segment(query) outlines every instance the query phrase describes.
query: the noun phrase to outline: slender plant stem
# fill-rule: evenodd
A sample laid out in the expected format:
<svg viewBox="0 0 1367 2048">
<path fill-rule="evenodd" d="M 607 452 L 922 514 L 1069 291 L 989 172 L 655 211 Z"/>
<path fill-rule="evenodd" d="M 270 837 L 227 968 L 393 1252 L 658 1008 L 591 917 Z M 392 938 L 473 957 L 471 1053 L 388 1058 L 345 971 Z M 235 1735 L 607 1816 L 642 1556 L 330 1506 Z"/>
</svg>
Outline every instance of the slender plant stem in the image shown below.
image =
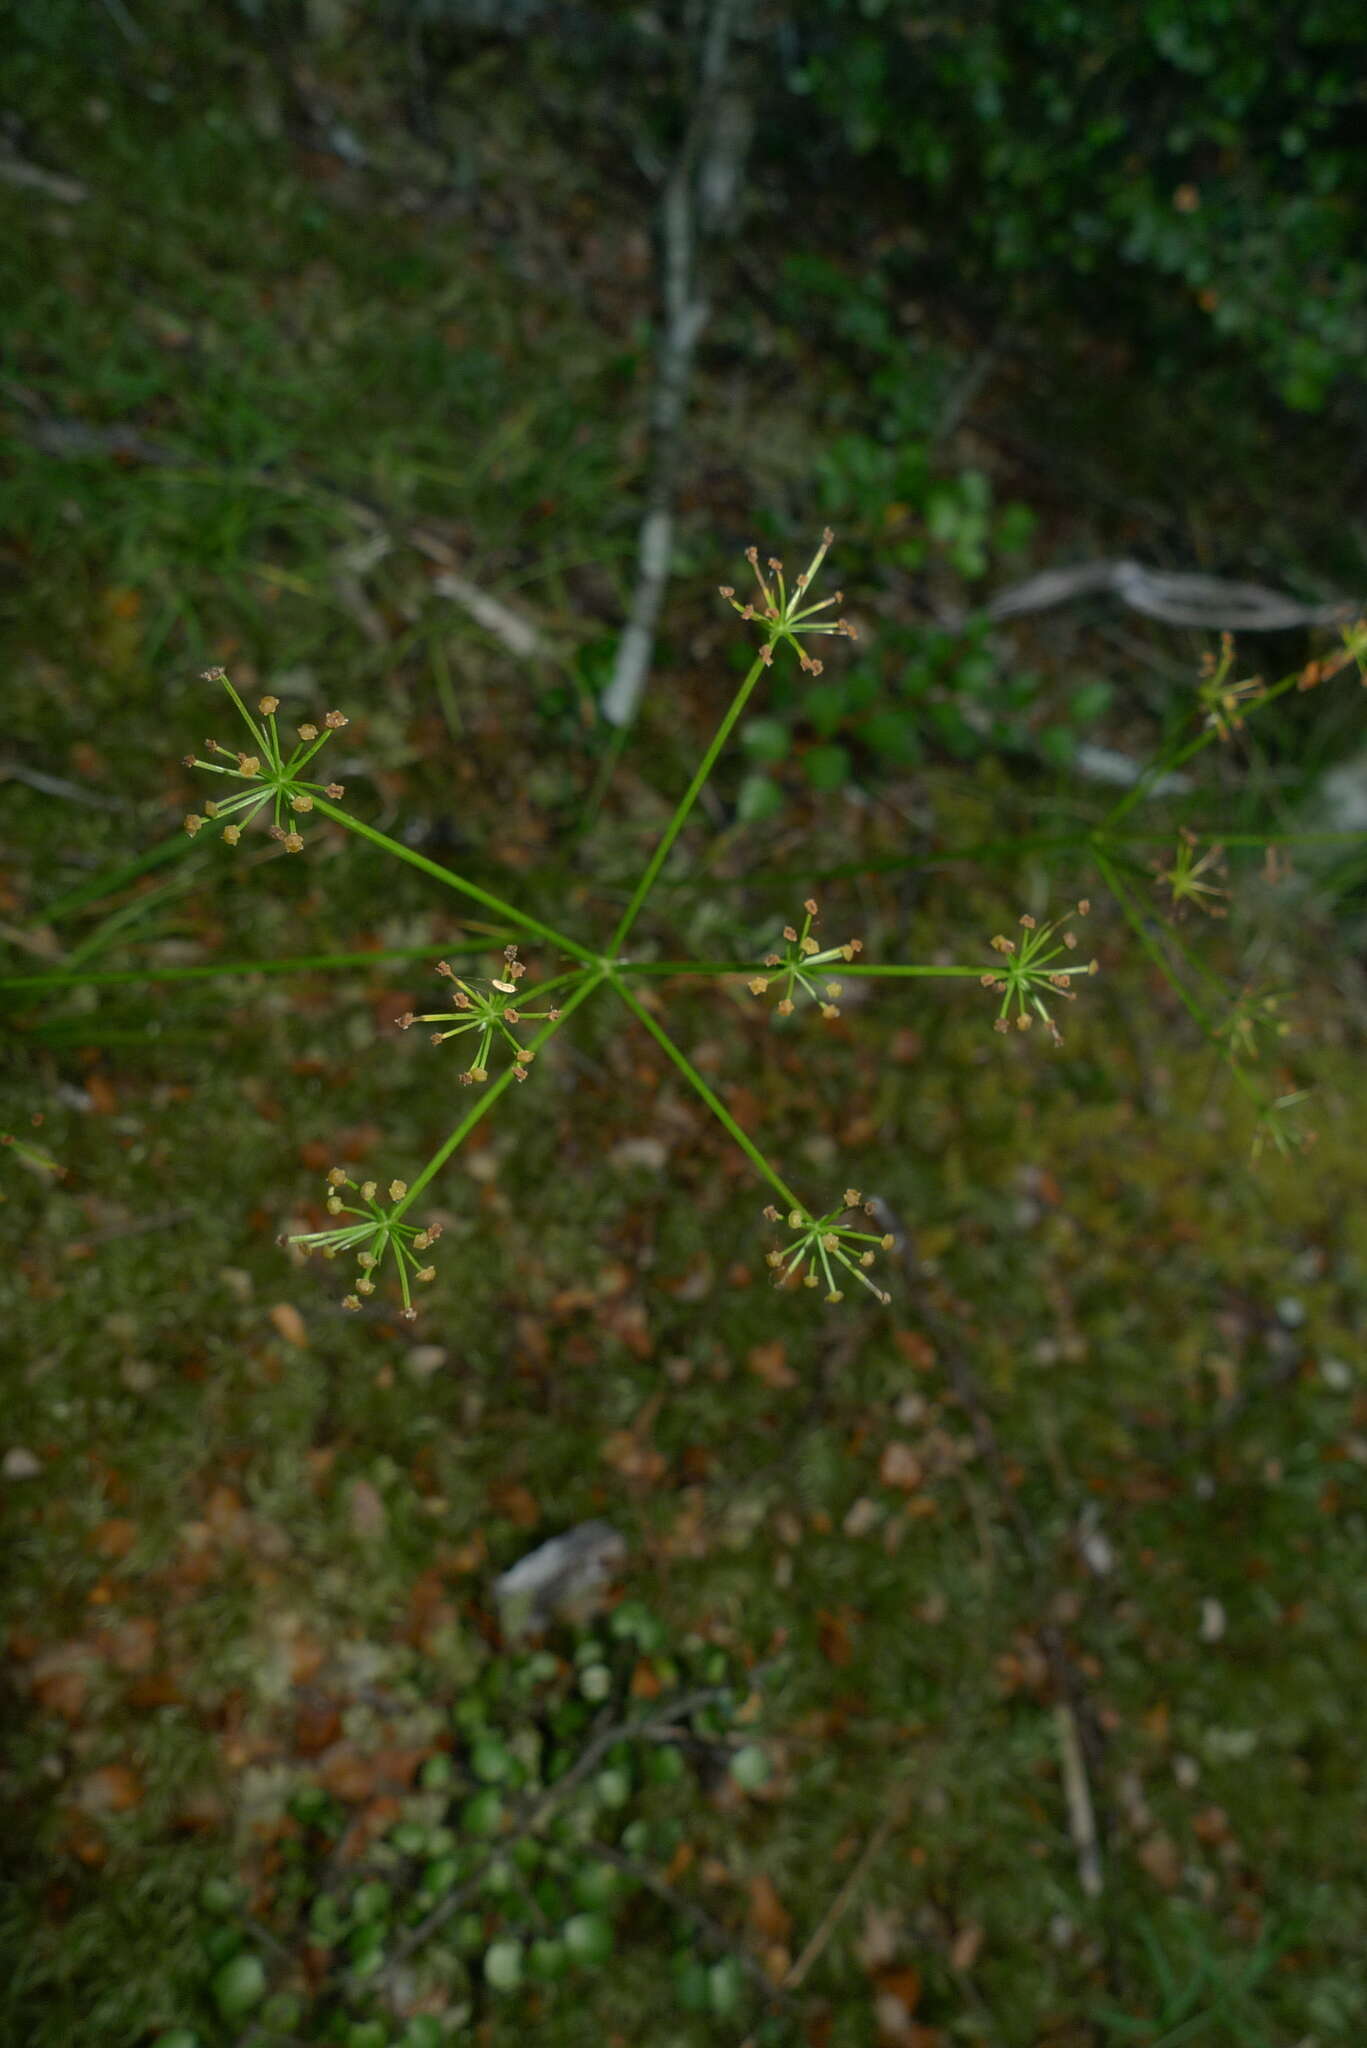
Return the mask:
<svg viewBox="0 0 1367 2048">
<path fill-rule="evenodd" d="M 510 1066 L 476 1098 L 471 1107 L 408 1188 L 406 1193 L 390 1214 L 390 1221 L 396 1221 L 402 1217 L 512 1082 L 514 1069 Z M 548 1021 L 530 1042 L 530 1049 L 537 1053 L 577 1008 L 605 979 L 605 969 L 595 966 L 585 973 L 554 1020 Z"/>
<path fill-rule="evenodd" d="M 597 956 L 555 929 L 546 925 L 415 850 L 406 846 L 321 797 L 314 797 L 314 810 L 458 892 L 472 898 L 522 930 L 532 933 L 589 967 L 598 966 Z"/>
<path fill-rule="evenodd" d="M 1148 930 L 1139 907 L 1133 903 L 1115 868 L 1104 856 L 1098 853 L 1097 857 L 1104 878 L 1119 904 L 1128 924 L 1150 958 L 1204 1034 L 1214 1042 L 1216 1036 L 1213 1022 L 1175 976 L 1161 949 Z"/>
<path fill-rule="evenodd" d="M 475 949 L 453 948 L 430 944 L 426 946 L 239 961 L 223 961 L 194 966 L 162 967 L 151 965 L 138 969 L 82 973 L 57 972 L 24 976 L 0 976 L 1 990 L 54 989 L 79 986 L 191 981 L 257 974 L 291 974 L 338 968 L 361 967 L 378 962 L 433 958 Z"/>
<path fill-rule="evenodd" d="M 737 1122 L 687 1057 L 625 985 L 610 972 L 608 977 L 620 998 L 646 1028 L 699 1095 L 759 1173 L 782 1198 L 787 1207 L 807 1217 L 808 1211 Z"/>
<path fill-rule="evenodd" d="M 951 965 L 947 966 L 879 964 L 849 965 L 839 961 L 827 961 L 811 971 L 822 976 L 844 980 L 854 977 L 873 978 L 980 978 L 987 968 L 980 966 Z M 759 963 L 694 961 L 668 961 L 664 962 L 617 962 L 615 973 L 632 976 L 684 976 L 688 975 L 752 977 L 759 974 L 771 979 L 780 975 L 781 969 Z"/>
<path fill-rule="evenodd" d="M 1217 728 L 1211 724 L 1185 743 L 1169 742 L 1149 764 L 1133 786 L 1106 815 L 1099 830 L 1102 835 L 1123 817 L 1147 792 L 1153 781 L 1161 775 L 1182 766 L 1195 755 L 1213 743 L 1219 736 Z M 1263 695 L 1247 707 L 1249 714 L 1263 709 L 1297 686 L 1300 673 L 1293 673 L 1265 691 Z"/>
<path fill-rule="evenodd" d="M 742 682 L 638 883 L 614 934 L 609 950 L 610 958 L 618 955 L 651 889 L 739 716 L 767 664 L 761 654 L 756 659 Z"/>
</svg>

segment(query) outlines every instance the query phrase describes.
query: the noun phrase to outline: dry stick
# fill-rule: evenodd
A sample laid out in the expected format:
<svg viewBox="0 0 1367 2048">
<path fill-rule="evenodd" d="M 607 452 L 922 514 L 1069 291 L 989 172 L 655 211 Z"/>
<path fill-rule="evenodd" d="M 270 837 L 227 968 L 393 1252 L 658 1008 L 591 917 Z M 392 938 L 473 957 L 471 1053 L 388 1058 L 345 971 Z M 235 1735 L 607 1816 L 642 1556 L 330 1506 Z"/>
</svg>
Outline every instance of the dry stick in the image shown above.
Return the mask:
<svg viewBox="0 0 1367 2048">
<path fill-rule="evenodd" d="M 985 608 L 993 622 L 1047 609 L 1081 596 L 1107 592 L 1129 607 L 1165 624 L 1190 628 L 1239 632 L 1283 630 L 1348 621 L 1360 607 L 1348 600 L 1309 606 L 1260 585 L 1215 578 L 1196 573 L 1152 571 L 1134 560 L 1105 560 L 1042 572 L 997 594 Z"/>
<path fill-rule="evenodd" d="M 770 1997 L 790 1995 L 798 1990 L 828 1945 L 839 1923 L 850 1906 L 860 1883 L 903 1817 L 895 1810 L 886 1816 L 869 1838 L 850 1873 L 832 1900 L 800 1954 L 776 1986 L 768 1986 Z M 741 2048 L 755 2048 L 756 2036 L 751 2033 Z"/>
<path fill-rule="evenodd" d="M 650 415 L 650 460 L 645 511 L 639 538 L 636 586 L 600 708 L 606 721 L 621 729 L 633 723 L 652 661 L 655 636 L 671 567 L 674 521 L 674 495 L 684 420 L 696 346 L 709 313 L 698 275 L 699 245 L 706 225 L 698 219 L 708 185 L 725 176 L 721 160 L 734 138 L 734 130 L 722 117 L 721 83 L 741 0 L 711 0 L 702 36 L 696 101 L 662 198 L 660 224 L 663 313 Z"/>
<path fill-rule="evenodd" d="M 1061 1745 L 1061 1763 L 1070 1834 L 1078 1861 L 1080 1886 L 1087 1897 L 1097 1897 L 1103 1884 L 1096 1825 L 1087 1777 L 1083 1728 L 1084 1694 L 1075 1668 L 1055 1623 L 1042 1619 L 1035 1632 L 1056 1690 L 1056 1719 Z M 1034 1530 L 1006 1478 L 1000 1446 L 972 1370 L 945 1321 L 923 1298 L 919 1310 L 937 1337 L 951 1389 L 969 1419 L 974 1438 L 1007 1523 L 1035 1583 L 1037 1603 L 1044 1610 L 1045 1567 Z M 908 1275 L 916 1277 L 917 1263 L 910 1235 L 885 1200 L 874 1197 L 875 1216 L 884 1229 L 892 1232 Z"/>
</svg>

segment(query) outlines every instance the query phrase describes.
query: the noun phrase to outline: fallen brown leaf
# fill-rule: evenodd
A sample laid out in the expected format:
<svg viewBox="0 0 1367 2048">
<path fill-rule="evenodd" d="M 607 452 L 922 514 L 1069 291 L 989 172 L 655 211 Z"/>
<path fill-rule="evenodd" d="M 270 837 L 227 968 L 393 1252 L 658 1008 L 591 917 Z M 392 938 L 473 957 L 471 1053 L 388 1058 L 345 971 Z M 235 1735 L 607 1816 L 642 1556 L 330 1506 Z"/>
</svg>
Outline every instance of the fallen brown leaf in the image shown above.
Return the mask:
<svg viewBox="0 0 1367 2048">
<path fill-rule="evenodd" d="M 785 1943 L 793 1925 L 792 1916 L 782 1904 L 771 1879 L 765 1873 L 757 1873 L 749 1880 L 749 1921 L 757 1932 L 773 1942 Z"/>
</svg>

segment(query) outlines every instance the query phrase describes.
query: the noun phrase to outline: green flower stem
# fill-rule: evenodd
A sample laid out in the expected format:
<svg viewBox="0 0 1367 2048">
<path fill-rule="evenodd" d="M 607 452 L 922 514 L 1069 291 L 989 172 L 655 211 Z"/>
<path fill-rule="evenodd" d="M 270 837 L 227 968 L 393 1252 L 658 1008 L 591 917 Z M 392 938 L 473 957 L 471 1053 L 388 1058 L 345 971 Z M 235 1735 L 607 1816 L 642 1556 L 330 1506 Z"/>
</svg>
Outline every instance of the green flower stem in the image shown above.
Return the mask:
<svg viewBox="0 0 1367 2048">
<path fill-rule="evenodd" d="M 808 1216 L 805 1205 L 797 1198 L 734 1118 L 683 1052 L 615 974 L 610 972 L 608 977 L 622 1001 L 645 1027 L 709 1108 L 759 1173 L 780 1196 L 789 1210 Z"/>
<path fill-rule="evenodd" d="M 314 796 L 314 810 L 456 891 L 472 898 L 522 930 L 533 934 L 589 967 L 598 967 L 597 956 L 562 934 L 421 854 L 334 805 L 329 799 Z"/>
<path fill-rule="evenodd" d="M 1220 736 L 1214 726 L 1207 726 L 1183 745 L 1170 741 L 1149 764 L 1132 787 L 1106 815 L 1099 830 L 1102 835 L 1125 815 L 1146 794 L 1151 783 L 1160 776 L 1181 767 L 1195 755 L 1213 743 Z M 1296 687 L 1299 682 L 1299 672 L 1294 672 L 1266 690 L 1262 697 L 1245 706 L 1245 718 L 1263 709 Z"/>
<path fill-rule="evenodd" d="M 510 1066 L 481 1092 L 470 1108 L 425 1166 L 389 1215 L 390 1222 L 400 1220 L 473 1129 L 512 1083 L 514 1069 Z M 606 976 L 606 970 L 595 963 L 590 971 L 586 971 L 555 1019 L 547 1022 L 530 1042 L 530 1049 L 537 1053 L 583 1001 L 599 987 Z"/>
<path fill-rule="evenodd" d="M 364 966 L 377 962 L 413 959 L 434 959 L 451 953 L 454 949 L 433 944 L 422 947 L 395 948 L 358 952 L 216 962 L 199 966 L 159 967 L 152 965 L 139 969 L 84 973 L 61 972 L 23 976 L 0 976 L 0 990 L 40 989 L 136 983 L 192 981 L 253 974 L 288 974 Z"/>
<path fill-rule="evenodd" d="M 1212 1042 L 1216 1042 L 1216 1032 L 1212 1021 L 1174 975 L 1168 962 L 1147 927 L 1139 907 L 1133 903 L 1114 866 L 1099 852 L 1097 857 L 1103 876 L 1121 908 L 1123 914 L 1141 945 L 1201 1030 Z"/>
<path fill-rule="evenodd" d="M 676 961 L 672 962 L 616 962 L 614 972 L 633 976 L 690 975 L 751 977 L 762 975 L 772 979 L 782 970 L 761 963 Z M 822 962 L 812 971 L 828 978 L 903 978 L 980 977 L 984 970 L 981 966 L 961 966 L 850 964 L 835 960 Z"/>
<path fill-rule="evenodd" d="M 608 950 L 610 958 L 618 955 L 718 757 L 766 665 L 761 654 L 755 660 L 736 693 L 637 886 L 619 923 Z"/>
</svg>

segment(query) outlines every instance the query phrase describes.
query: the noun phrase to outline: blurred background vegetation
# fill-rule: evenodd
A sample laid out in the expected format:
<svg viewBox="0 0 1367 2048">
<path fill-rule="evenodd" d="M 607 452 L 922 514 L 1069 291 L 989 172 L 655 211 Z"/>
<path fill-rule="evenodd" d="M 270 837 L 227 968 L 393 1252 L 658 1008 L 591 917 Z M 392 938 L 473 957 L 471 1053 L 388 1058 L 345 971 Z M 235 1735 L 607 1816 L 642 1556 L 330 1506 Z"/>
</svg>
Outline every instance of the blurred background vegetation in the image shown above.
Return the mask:
<svg viewBox="0 0 1367 2048">
<path fill-rule="evenodd" d="M 1354 669 L 1280 699 L 1133 804 L 1112 889 L 1088 837 L 1157 750 L 1184 737 L 1234 581 L 1255 587 L 1236 672 L 1275 680 L 1331 653 L 1364 599 L 1364 14 L 1349 3 L 912 8 L 866 0 L 565 7 L 528 0 L 49 0 L 0 8 L 0 377 L 5 515 L 0 543 L 0 914 L 3 1478 L 9 1538 L 3 2038 L 18 2044 L 585 2042 L 1330 2048 L 1362 2038 L 1363 1306 L 1364 698 Z M 1100 975 L 1068 1015 L 1065 1050 L 993 1037 L 980 990 L 866 991 L 834 1028 L 775 1024 L 728 985 L 661 985 L 669 1028 L 790 1178 L 877 1190 L 907 1228 L 891 1309 L 826 1310 L 763 1286 L 762 1191 L 647 1041 L 593 1006 L 443 1178 L 440 1277 L 416 1334 L 382 1301 L 358 1323 L 275 1239 L 316 1219 L 327 1165 L 411 1175 L 455 1120 L 451 1069 L 396 1027 L 443 952 L 493 950 L 507 937 L 328 828 L 294 862 L 257 836 L 230 855 L 178 832 L 196 793 L 182 757 L 227 727 L 200 672 L 215 663 L 298 719 L 345 710 L 334 770 L 383 829 L 586 939 L 608 928 L 751 655 L 714 586 L 741 580 L 747 542 L 798 560 L 827 520 L 858 641 L 815 679 L 775 669 L 641 928 L 662 957 L 756 957 L 810 891 L 871 958 L 990 962 L 989 935 L 1088 895 Z M 594 1518 L 623 1545 L 602 1611 L 515 1643 L 494 1580 L 540 1541 Z M 673 512 L 672 571 L 634 729 L 602 716 L 653 501 Z M 1255 1108 L 1219 1056 L 1231 1019 L 1271 997 L 1273 1029 L 1242 1071 L 1257 1096 L 1307 1093 L 1315 1149 L 1249 1160 Z M 1168 871 L 1183 827 L 1223 846 L 1224 917 L 1175 923 Z M 1070 601 L 1038 610 L 1012 593 L 1053 569 L 1082 572 Z M 1120 563 L 1189 606 L 1135 608 Z"/>
</svg>

